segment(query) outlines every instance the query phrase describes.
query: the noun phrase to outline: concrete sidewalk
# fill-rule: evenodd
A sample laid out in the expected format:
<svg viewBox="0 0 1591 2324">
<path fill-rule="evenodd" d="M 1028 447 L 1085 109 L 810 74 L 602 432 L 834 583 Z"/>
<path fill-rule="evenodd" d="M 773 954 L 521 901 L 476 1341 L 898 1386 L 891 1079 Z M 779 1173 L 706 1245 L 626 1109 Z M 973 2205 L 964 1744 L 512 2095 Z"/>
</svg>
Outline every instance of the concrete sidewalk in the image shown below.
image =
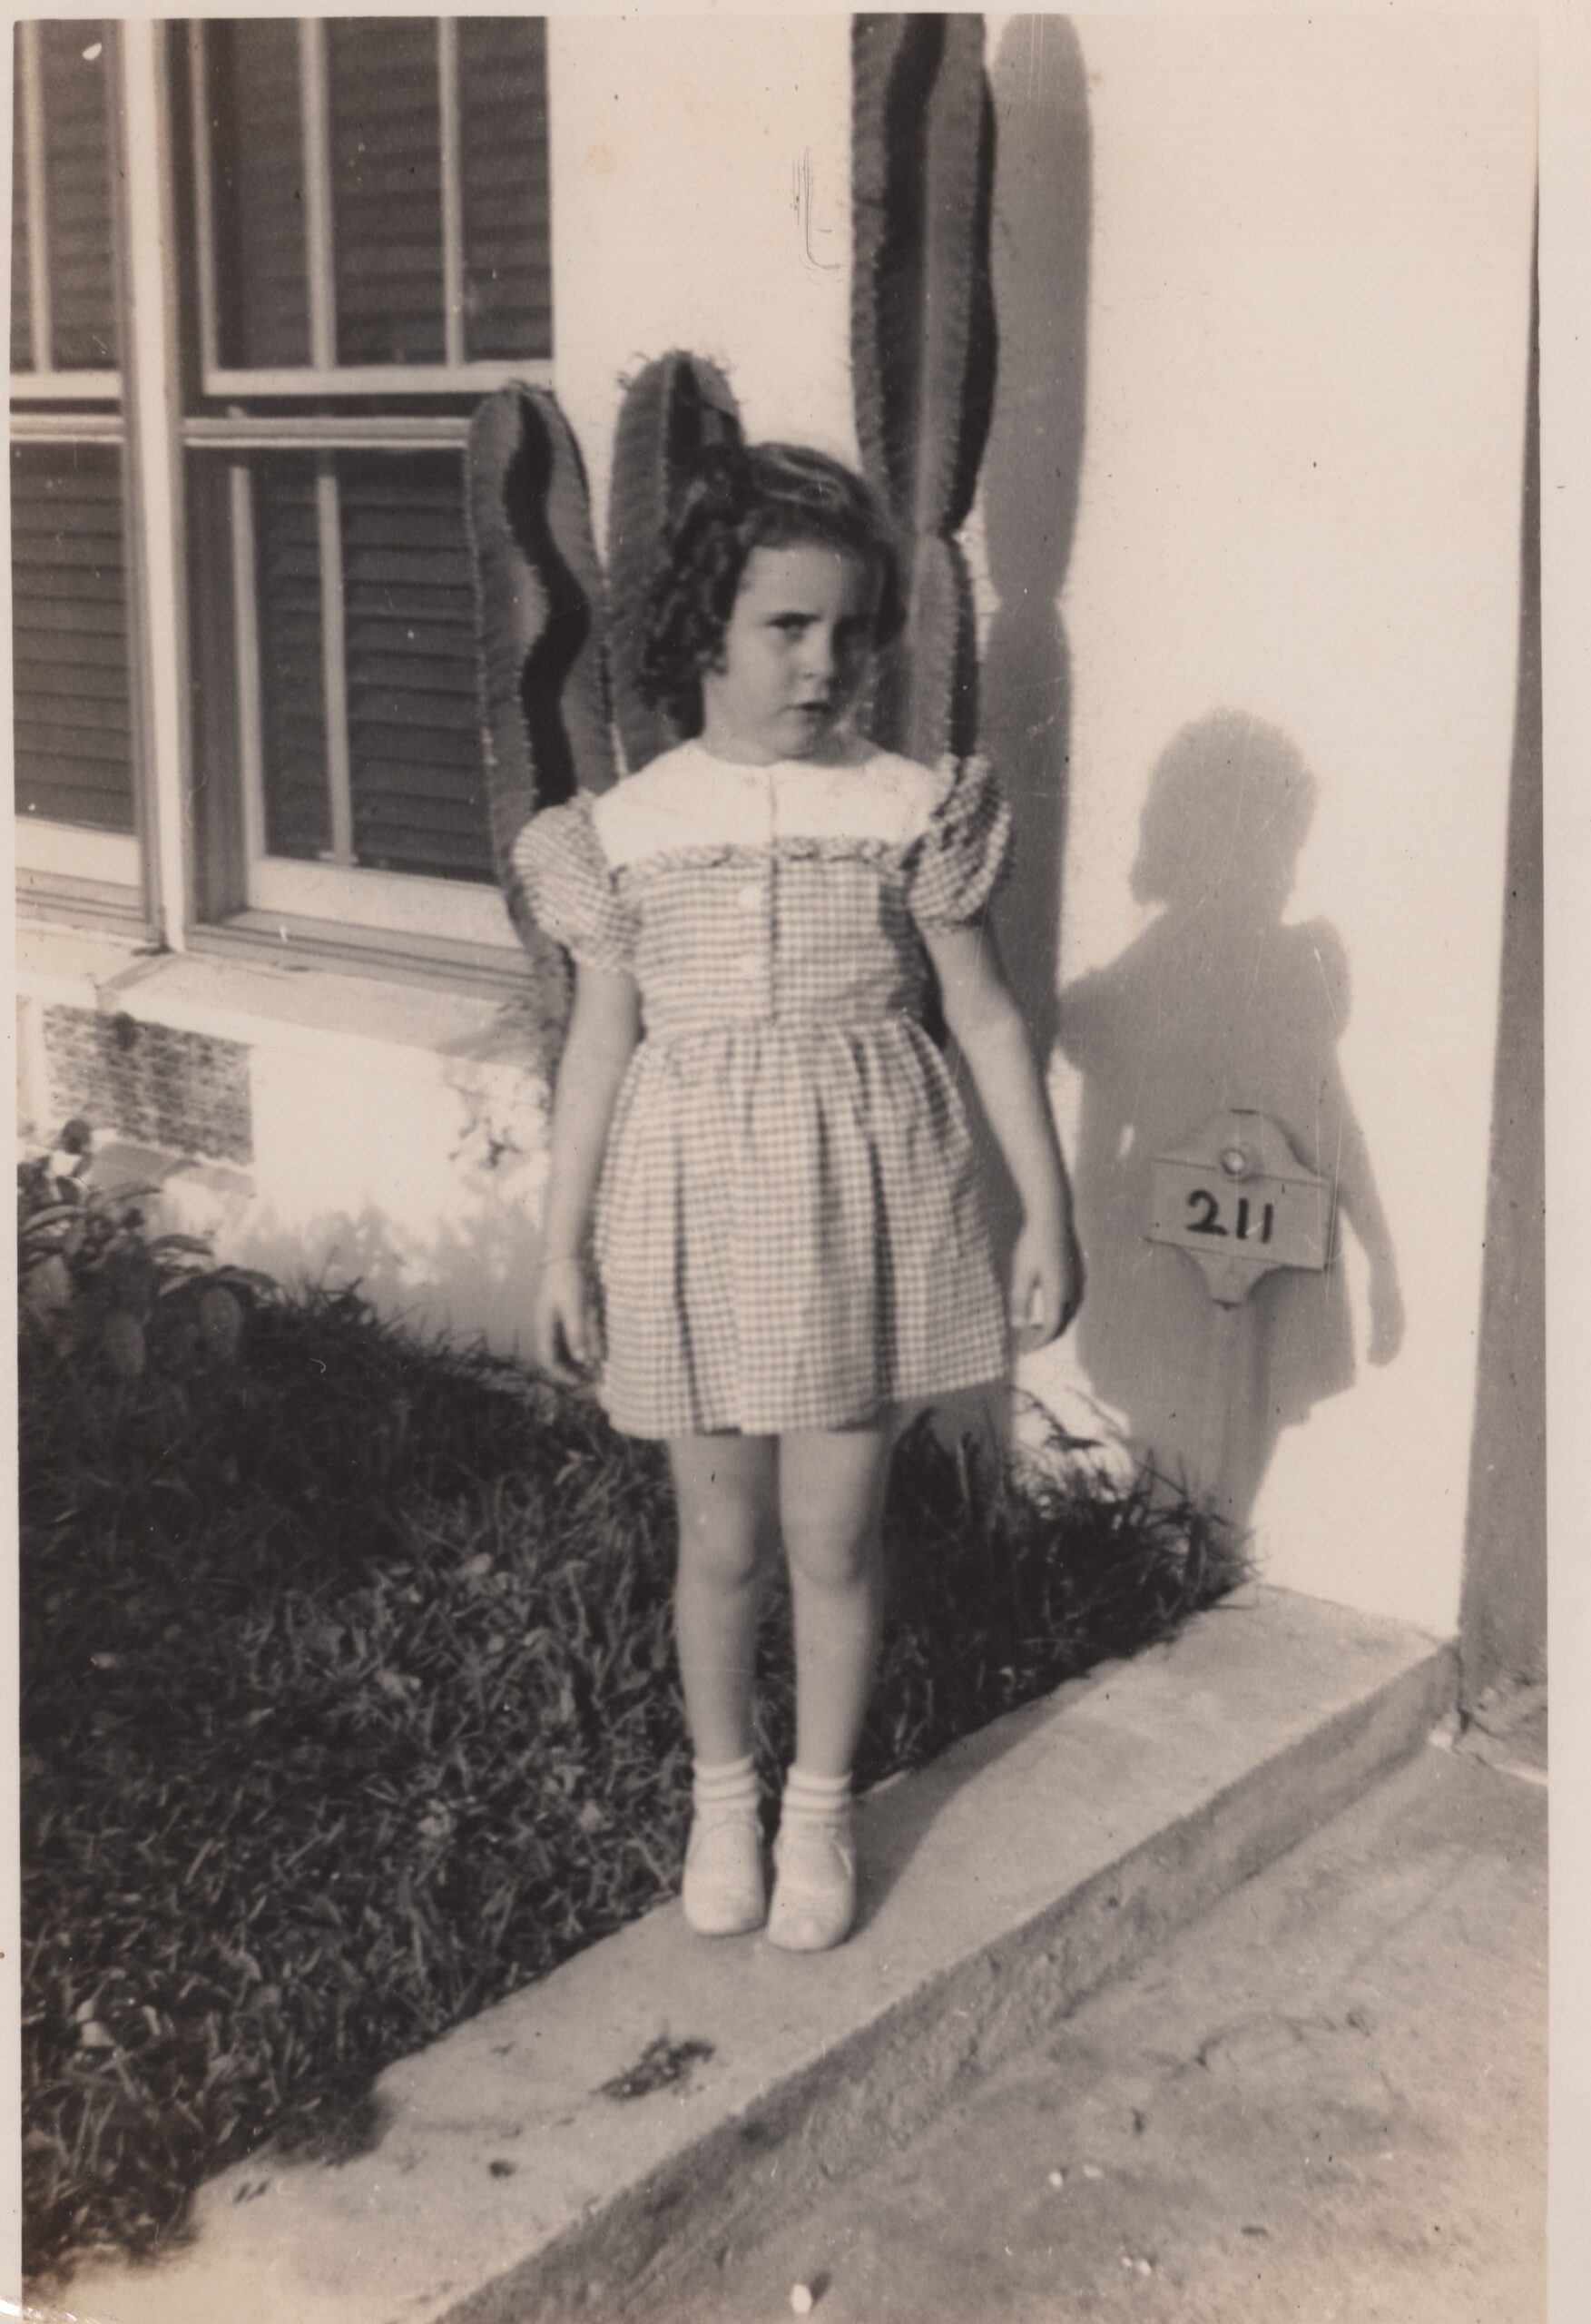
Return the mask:
<svg viewBox="0 0 1591 2324">
<path fill-rule="evenodd" d="M 940 2124 L 751 2251 L 732 2251 L 653 2312 L 701 2324 L 769 2324 L 789 2315 L 791 2287 L 807 2284 L 822 2324 L 1537 2324 L 1545 2309 L 1547 1794 L 1506 1758 L 1428 1749 L 1066 2021 L 1036 2051 L 972 2091 Z"/>
<path fill-rule="evenodd" d="M 668 1905 L 380 2078 L 366 2150 L 332 2163 L 260 2157 L 222 2174 L 201 2193 L 191 2245 L 153 2268 L 102 2270 L 74 2280 L 64 2314 L 107 2324 L 533 2324 L 535 2319 L 613 2319 L 699 2279 L 716 2253 L 764 2241 L 829 2184 L 934 2122 L 977 2068 L 1029 2050 L 1090 1992 L 1132 1965 L 1422 1745 L 1453 1698 L 1451 1650 L 1402 1626 L 1281 1591 L 1262 1589 L 1203 1615 L 1171 1646 L 1097 1671 L 958 1745 L 931 1767 L 874 1792 L 861 1807 L 862 1914 L 854 1938 L 833 1955 L 793 1957 L 754 1939 L 702 1943 Z"/>
</svg>

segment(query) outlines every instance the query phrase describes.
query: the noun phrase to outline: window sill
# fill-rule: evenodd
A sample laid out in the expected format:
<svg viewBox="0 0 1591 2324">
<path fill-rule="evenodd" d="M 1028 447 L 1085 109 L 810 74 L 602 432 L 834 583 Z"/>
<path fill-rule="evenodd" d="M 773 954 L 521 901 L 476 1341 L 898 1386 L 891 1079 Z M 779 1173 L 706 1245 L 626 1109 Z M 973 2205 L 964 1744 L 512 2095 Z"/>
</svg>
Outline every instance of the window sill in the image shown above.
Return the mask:
<svg viewBox="0 0 1591 2324">
<path fill-rule="evenodd" d="M 15 868 L 16 907 L 19 919 L 59 928 L 64 933 L 72 930 L 103 931 L 105 941 L 119 938 L 131 946 L 147 939 L 150 926 L 141 890 L 122 881 L 63 876 L 18 862 Z"/>
<path fill-rule="evenodd" d="M 423 982 L 371 970 L 356 974 L 346 962 L 329 967 L 300 955 L 270 959 L 259 945 L 180 954 L 158 952 L 99 933 L 36 924 L 18 926 L 15 980 L 19 998 L 113 1013 L 248 1045 L 368 1063 L 427 1084 L 456 1084 L 460 1068 L 506 1067 L 545 1075 L 555 1053 L 556 1016 L 524 969 L 516 988 Z"/>
<path fill-rule="evenodd" d="M 196 927 L 188 931 L 189 952 L 219 959 L 258 962 L 273 970 L 285 966 L 340 972 L 375 981 L 457 989 L 480 995 L 525 1000 L 538 977 L 518 941 L 485 942 L 410 931 L 369 929 L 341 920 L 244 908 L 223 921 Z"/>
</svg>

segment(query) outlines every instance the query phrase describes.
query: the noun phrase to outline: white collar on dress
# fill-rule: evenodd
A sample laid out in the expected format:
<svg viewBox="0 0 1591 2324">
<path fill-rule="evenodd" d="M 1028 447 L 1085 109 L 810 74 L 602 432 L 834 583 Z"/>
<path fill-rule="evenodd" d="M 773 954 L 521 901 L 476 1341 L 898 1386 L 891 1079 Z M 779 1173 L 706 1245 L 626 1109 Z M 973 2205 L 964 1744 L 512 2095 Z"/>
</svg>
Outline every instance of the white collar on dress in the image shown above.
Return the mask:
<svg viewBox="0 0 1591 2324">
<path fill-rule="evenodd" d="M 860 744 L 840 763 L 791 759 L 769 766 L 742 765 L 716 758 L 694 740 L 680 745 L 604 793 L 593 804 L 594 824 L 608 863 L 614 870 L 664 853 L 703 846 L 765 847 L 782 838 L 852 839 L 903 847 L 920 836 L 946 788 L 946 776 L 903 757 Z"/>
</svg>

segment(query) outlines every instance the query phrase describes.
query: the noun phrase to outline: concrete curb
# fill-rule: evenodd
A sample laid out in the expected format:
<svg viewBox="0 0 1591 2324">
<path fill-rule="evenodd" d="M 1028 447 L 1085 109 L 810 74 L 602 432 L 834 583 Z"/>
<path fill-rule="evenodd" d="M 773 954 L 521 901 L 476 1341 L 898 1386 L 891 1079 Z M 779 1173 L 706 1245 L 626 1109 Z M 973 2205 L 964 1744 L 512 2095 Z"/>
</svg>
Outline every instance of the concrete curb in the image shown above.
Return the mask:
<svg viewBox="0 0 1591 2324">
<path fill-rule="evenodd" d="M 658 2309 L 674 2282 L 797 2211 L 819 2187 L 939 2115 L 966 2073 L 1012 2053 L 1418 1748 L 1454 1699 L 1453 1650 L 1402 1626 L 1269 1589 L 1202 1616 L 1172 1647 L 1096 1672 L 959 1745 L 932 1767 L 875 1792 L 861 1813 L 864 1921 L 849 1945 L 830 1956 L 784 1956 L 759 1939 L 702 1944 L 669 1905 L 386 2073 L 377 2089 L 378 2125 L 370 2150 L 338 2165 L 264 2162 L 238 2167 L 202 2191 L 192 2244 L 160 2267 L 79 2277 L 67 2314 L 97 2324 L 536 2324 Z M 643 2097 L 604 2094 L 656 2043 L 671 2044 L 679 2075 Z"/>
</svg>

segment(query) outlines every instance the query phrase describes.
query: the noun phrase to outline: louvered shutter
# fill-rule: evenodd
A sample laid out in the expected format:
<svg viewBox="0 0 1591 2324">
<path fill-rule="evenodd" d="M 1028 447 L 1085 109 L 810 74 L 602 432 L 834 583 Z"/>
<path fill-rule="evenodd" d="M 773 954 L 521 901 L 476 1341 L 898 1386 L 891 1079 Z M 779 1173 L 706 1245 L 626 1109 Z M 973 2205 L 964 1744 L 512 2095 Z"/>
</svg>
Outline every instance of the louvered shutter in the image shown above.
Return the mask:
<svg viewBox="0 0 1591 2324">
<path fill-rule="evenodd" d="M 272 854 L 312 860 L 329 851 L 331 836 L 326 762 L 322 609 L 315 461 L 311 457 L 260 456 L 251 464 L 267 848 Z"/>
<path fill-rule="evenodd" d="M 328 40 L 338 360 L 344 365 L 440 362 L 445 355 L 441 156 L 436 23 L 427 18 L 344 18 L 328 24 Z"/>
<path fill-rule="evenodd" d="M 33 369 L 34 362 L 29 290 L 29 224 L 21 90 L 21 44 L 19 34 L 14 36 L 14 93 L 12 182 L 11 345 L 10 368 L 15 372 Z"/>
<path fill-rule="evenodd" d="M 206 27 L 207 96 L 218 251 L 224 254 L 216 283 L 218 350 L 223 366 L 249 369 L 293 368 L 310 361 L 298 28 L 292 21 L 260 18 L 211 24 Z"/>
<path fill-rule="evenodd" d="M 464 516 L 461 463 L 454 454 L 417 457 L 346 456 L 339 461 L 355 849 L 358 862 L 372 868 L 480 879 L 492 877 L 479 727 L 471 567 Z"/>
<path fill-rule="evenodd" d="M 461 122 L 461 195 L 465 283 L 465 352 L 469 359 L 550 358 L 552 350 L 545 29 L 542 18 L 463 18 L 457 25 Z"/>
<path fill-rule="evenodd" d="M 456 454 L 342 455 L 335 457 L 341 558 L 349 767 L 356 862 L 365 868 L 470 879 L 491 878 L 477 705 L 473 596 L 460 461 Z M 267 843 L 270 853 L 311 861 L 332 849 L 323 673 L 323 603 L 314 459 L 260 454 L 251 462 Z"/>
<path fill-rule="evenodd" d="M 12 454 L 14 718 L 16 805 L 20 814 L 129 833 L 133 828 L 133 755 L 119 448 L 109 445 L 15 446 Z"/>
<path fill-rule="evenodd" d="M 45 121 L 44 169 L 54 368 L 59 369 L 113 368 L 118 361 L 112 239 L 106 53 L 102 25 L 57 19 L 40 25 L 41 68 Z"/>
</svg>

